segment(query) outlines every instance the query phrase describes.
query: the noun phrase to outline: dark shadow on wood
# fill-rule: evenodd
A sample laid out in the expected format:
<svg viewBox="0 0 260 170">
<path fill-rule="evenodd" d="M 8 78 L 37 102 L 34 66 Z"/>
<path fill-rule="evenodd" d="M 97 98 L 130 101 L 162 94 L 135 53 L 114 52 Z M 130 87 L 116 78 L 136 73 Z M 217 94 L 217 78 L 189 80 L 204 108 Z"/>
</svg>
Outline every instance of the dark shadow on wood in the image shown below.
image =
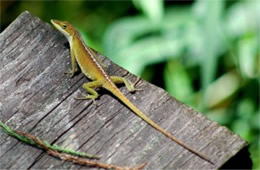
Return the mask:
<svg viewBox="0 0 260 170">
<path fill-rule="evenodd" d="M 252 169 L 252 160 L 250 158 L 250 154 L 248 148 L 250 147 L 248 146 L 244 148 L 240 151 L 233 157 L 224 164 L 220 169 Z"/>
</svg>

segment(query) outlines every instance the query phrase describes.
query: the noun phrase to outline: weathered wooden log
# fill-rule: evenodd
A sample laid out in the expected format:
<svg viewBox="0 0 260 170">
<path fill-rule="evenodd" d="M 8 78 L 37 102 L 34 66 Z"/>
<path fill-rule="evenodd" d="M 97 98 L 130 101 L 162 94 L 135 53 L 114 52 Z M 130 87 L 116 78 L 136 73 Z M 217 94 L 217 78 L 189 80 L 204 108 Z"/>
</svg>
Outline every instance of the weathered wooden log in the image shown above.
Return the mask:
<svg viewBox="0 0 260 170">
<path fill-rule="evenodd" d="M 104 90 L 99 90 L 100 96 L 96 102 L 75 100 L 73 97 L 79 96 L 86 92 L 80 86 L 85 82 L 90 81 L 81 73 L 72 79 L 63 73 L 70 68 L 70 54 L 65 37 L 48 24 L 33 16 L 28 12 L 24 12 L 7 28 L 0 35 L 0 119 L 11 127 L 32 134 L 50 142 L 73 149 L 101 156 L 101 161 L 121 165 L 136 165 L 146 161 L 148 162 L 146 169 L 218 169 L 229 160 L 234 158 L 243 148 L 247 151 L 247 142 L 226 128 L 209 119 L 173 98 L 162 89 L 142 80 L 137 83 L 137 88 L 144 90 L 129 94 L 124 86 L 120 88 L 126 96 L 148 116 L 180 140 L 189 146 L 209 157 L 215 164 L 213 165 L 200 158 L 169 139 L 144 122 L 111 94 Z M 25 169 L 54 168 L 65 169 L 69 168 L 79 169 L 84 167 L 59 160 L 48 155 L 42 150 L 23 143 L 7 135 L 1 128 L 0 130 L 0 169 L 11 169 L 18 168 Z M 98 55 L 106 67 L 109 75 L 125 76 L 133 82 L 138 78 L 116 65 L 100 54 Z M 242 154 L 243 160 L 250 160 L 247 154 Z M 226 166 L 232 169 L 232 165 Z"/>
</svg>

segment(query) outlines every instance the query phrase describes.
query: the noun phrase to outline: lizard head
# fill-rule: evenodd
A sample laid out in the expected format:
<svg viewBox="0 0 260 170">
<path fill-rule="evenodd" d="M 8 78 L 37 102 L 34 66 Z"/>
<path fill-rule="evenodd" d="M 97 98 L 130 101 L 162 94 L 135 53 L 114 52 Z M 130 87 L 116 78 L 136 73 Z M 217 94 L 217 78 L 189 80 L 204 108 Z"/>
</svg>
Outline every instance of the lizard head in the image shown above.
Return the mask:
<svg viewBox="0 0 260 170">
<path fill-rule="evenodd" d="M 66 36 L 66 37 L 70 42 L 71 40 L 76 32 L 77 32 L 75 28 L 67 21 L 51 20 L 51 22 L 54 26 L 57 29 Z"/>
</svg>

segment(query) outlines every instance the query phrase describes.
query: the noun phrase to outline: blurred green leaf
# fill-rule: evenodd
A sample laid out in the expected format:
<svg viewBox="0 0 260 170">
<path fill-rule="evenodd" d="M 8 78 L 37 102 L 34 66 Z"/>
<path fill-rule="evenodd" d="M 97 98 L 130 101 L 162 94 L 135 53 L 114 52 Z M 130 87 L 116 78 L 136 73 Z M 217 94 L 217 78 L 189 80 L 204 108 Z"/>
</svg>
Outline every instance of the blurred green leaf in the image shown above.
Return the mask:
<svg viewBox="0 0 260 170">
<path fill-rule="evenodd" d="M 258 106 L 258 110 L 250 117 L 250 123 L 252 127 L 253 128 L 258 130 L 259 133 L 260 131 L 260 110 Z"/>
<path fill-rule="evenodd" d="M 160 27 L 159 27 L 145 17 L 132 17 L 123 19 L 115 23 L 109 27 L 104 37 L 104 49 L 105 55 L 110 57 L 114 62 L 134 73 L 140 75 L 145 66 L 149 64 L 167 61 L 168 59 L 175 58 L 183 53 L 186 47 L 187 42 L 192 42 L 189 38 L 199 39 L 199 37 L 196 38 L 192 35 L 196 29 L 193 28 L 196 27 L 194 18 L 189 8 L 182 8 L 181 10 L 177 8 L 173 8 L 167 12 L 164 18 L 160 23 Z M 174 17 L 174 23 L 172 21 Z"/>
<path fill-rule="evenodd" d="M 252 100 L 247 98 L 244 99 L 243 99 L 239 102 L 238 107 L 238 111 L 237 115 L 240 116 L 238 117 L 245 120 L 249 120 L 255 112 L 255 106 Z"/>
<path fill-rule="evenodd" d="M 240 69 L 242 73 L 245 77 L 252 78 L 253 78 L 260 75 L 258 74 L 257 76 L 257 69 L 258 71 L 260 70 L 255 67 L 260 67 L 260 64 L 254 64 L 257 63 L 257 60 L 259 61 L 259 43 L 256 35 L 248 35 L 250 36 L 241 37 L 243 38 L 239 40 L 238 47 L 238 53 Z M 257 59 L 257 55 L 258 55 L 258 59 Z"/>
<path fill-rule="evenodd" d="M 223 125 L 228 124 L 231 119 L 232 121 L 232 114 L 227 113 L 227 110 L 224 108 L 219 108 L 215 109 L 212 109 L 207 112 L 207 117 Z"/>
<path fill-rule="evenodd" d="M 208 1 L 200 0 L 198 1 L 197 1 L 194 7 L 195 14 L 197 14 L 201 27 L 200 25 L 201 33 L 201 37 L 203 40 L 203 47 L 204 47 L 201 53 L 203 59 L 200 65 L 201 66 L 202 82 L 202 87 L 205 91 L 207 87 L 212 81 L 216 75 L 217 61 L 217 59 L 220 55 L 221 50 L 218 49 L 224 48 L 223 45 L 224 47 L 222 36 L 222 29 L 223 31 L 221 17 L 222 16 L 223 6 L 224 1 L 223 0 L 213 1 Z M 202 108 L 205 108 L 205 103 L 210 99 L 205 96 L 204 95 L 202 104 Z"/>
<path fill-rule="evenodd" d="M 235 120 L 231 127 L 232 131 L 238 134 L 242 137 L 247 140 L 251 140 L 252 139 L 252 135 L 251 130 L 249 124 L 246 120 L 242 119 L 237 119 L 239 120 Z"/>
<path fill-rule="evenodd" d="M 249 148 L 250 154 L 251 152 L 251 157 L 253 161 L 253 168 L 251 169 L 259 170 L 260 168 L 260 142 L 259 138 L 260 138 L 259 134 L 257 135 L 256 136 L 256 142 L 250 145 L 252 146 Z"/>
<path fill-rule="evenodd" d="M 223 75 L 208 86 L 205 92 L 205 96 L 207 100 L 205 103 L 205 107 L 208 108 L 212 108 L 219 104 L 223 103 L 224 102 L 230 97 L 238 90 L 240 86 L 239 82 L 239 78 L 237 74 L 234 72 L 230 72 Z"/>
<path fill-rule="evenodd" d="M 132 0 L 134 5 L 139 9 L 154 22 L 157 23 L 162 19 L 164 11 L 163 2 L 163 0 Z"/>
<path fill-rule="evenodd" d="M 252 32 L 259 33 L 260 25 L 259 26 L 260 12 L 260 5 L 259 0 L 249 0 L 245 1 L 241 1 L 231 6 L 227 13 L 226 19 L 224 20 L 225 24 L 226 34 L 233 38 L 240 37 L 241 35 L 245 35 L 246 32 Z"/>
<path fill-rule="evenodd" d="M 178 100 L 183 101 L 186 103 L 188 103 L 192 96 L 193 90 L 191 80 L 190 82 L 191 79 L 185 69 L 183 65 L 179 62 L 175 60 L 175 61 L 168 62 L 164 72 L 165 82 L 166 89 L 170 94 L 178 99 Z"/>
</svg>

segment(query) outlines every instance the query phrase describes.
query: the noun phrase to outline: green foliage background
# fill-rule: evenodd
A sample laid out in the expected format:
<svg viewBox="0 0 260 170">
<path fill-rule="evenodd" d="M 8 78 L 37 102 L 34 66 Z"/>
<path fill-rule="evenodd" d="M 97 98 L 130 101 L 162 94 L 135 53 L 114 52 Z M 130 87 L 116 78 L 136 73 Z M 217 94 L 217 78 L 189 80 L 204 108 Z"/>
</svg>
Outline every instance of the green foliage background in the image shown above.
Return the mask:
<svg viewBox="0 0 260 170">
<path fill-rule="evenodd" d="M 200 111 L 210 118 L 229 128 L 234 132 L 238 134 L 250 143 L 250 151 L 254 169 L 260 169 L 260 142 L 259 138 L 260 120 L 259 100 L 260 36 L 260 0 L 208 0 L 186 1 L 138 0 L 131 1 L 1 1 L 1 31 L 13 21 L 22 11 L 27 10 L 48 23 L 51 19 L 68 20 L 81 31 L 87 44 L 107 56 L 116 63 L 147 80 L 166 89 L 174 97 Z"/>
</svg>

